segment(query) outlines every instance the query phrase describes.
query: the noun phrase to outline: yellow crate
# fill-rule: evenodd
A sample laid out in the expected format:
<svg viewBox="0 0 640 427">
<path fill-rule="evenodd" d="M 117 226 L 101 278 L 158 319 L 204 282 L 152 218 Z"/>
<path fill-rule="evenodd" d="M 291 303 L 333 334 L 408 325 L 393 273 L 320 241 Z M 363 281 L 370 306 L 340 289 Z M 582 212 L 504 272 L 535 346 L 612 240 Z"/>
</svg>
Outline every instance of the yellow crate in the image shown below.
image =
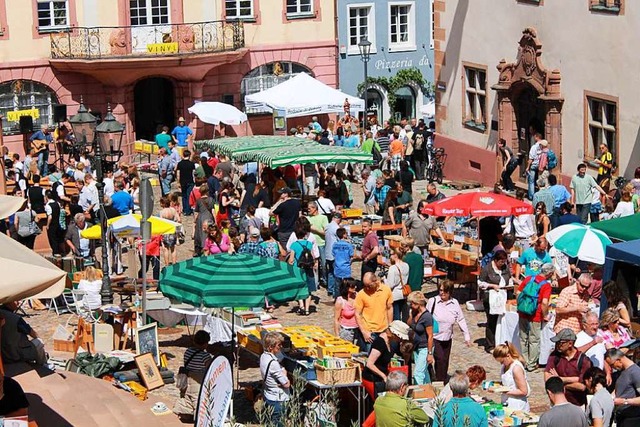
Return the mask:
<svg viewBox="0 0 640 427">
<path fill-rule="evenodd" d="M 348 356 L 359 353 L 359 348 L 351 344 L 345 344 L 347 345 L 333 346 L 318 346 L 317 349 L 318 354 L 318 358 L 331 357 L 335 357 Z"/>
<path fill-rule="evenodd" d="M 157 154 L 159 150 L 159 146 L 157 144 L 153 144 L 152 147 L 152 154 Z"/>
<path fill-rule="evenodd" d="M 146 142 L 143 144 L 143 148 L 142 150 L 144 153 L 151 154 L 153 149 L 153 144 Z"/>
<path fill-rule="evenodd" d="M 135 141 L 134 144 L 134 150 L 140 152 L 144 151 L 143 150 L 144 142 L 142 141 Z"/>
</svg>

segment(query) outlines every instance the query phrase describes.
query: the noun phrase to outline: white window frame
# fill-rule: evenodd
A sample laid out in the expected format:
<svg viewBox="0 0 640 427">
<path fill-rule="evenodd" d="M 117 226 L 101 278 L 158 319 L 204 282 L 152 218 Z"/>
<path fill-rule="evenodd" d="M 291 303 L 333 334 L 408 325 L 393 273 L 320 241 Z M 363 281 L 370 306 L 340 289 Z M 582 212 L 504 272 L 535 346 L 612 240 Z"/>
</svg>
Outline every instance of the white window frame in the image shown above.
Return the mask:
<svg viewBox="0 0 640 427">
<path fill-rule="evenodd" d="M 606 143 L 613 155 L 614 159 L 616 158 L 619 150 L 619 132 L 618 127 L 619 113 L 618 102 L 608 99 L 601 98 L 588 93 L 586 96 L 587 108 L 587 144 L 584 155 L 585 159 L 593 159 L 598 158 L 599 146 L 602 143 Z M 615 123 L 610 123 L 607 121 L 606 108 L 607 103 L 615 108 Z M 601 122 L 595 119 L 592 102 L 598 102 L 601 118 Z M 598 130 L 600 134 L 600 140 L 596 145 L 592 135 L 592 128 Z M 606 131 L 613 133 L 613 141 L 609 140 L 606 135 Z M 589 152 L 593 149 L 593 153 Z"/>
<path fill-rule="evenodd" d="M 347 28 L 346 32 L 347 38 L 346 43 L 348 55 L 360 55 L 360 51 L 358 45 L 351 45 L 351 37 L 350 14 L 352 9 L 369 9 L 368 17 L 367 32 L 366 37 L 370 43 L 371 41 L 370 54 L 374 54 L 377 53 L 376 40 L 376 28 L 375 21 L 376 23 L 375 3 L 355 3 L 347 5 L 347 15 L 346 13 Z M 358 44 L 364 35 L 359 33 Z"/>
<path fill-rule="evenodd" d="M 308 0 L 310 4 L 310 11 L 306 12 L 301 11 L 302 6 L 300 2 L 304 0 L 285 0 L 285 11 L 287 18 L 311 17 L 315 17 L 315 0 Z M 296 11 L 291 13 L 288 11 L 289 5 L 289 1 L 295 1 Z"/>
<path fill-rule="evenodd" d="M 255 4 L 254 0 L 223 0 L 224 7 L 226 20 L 255 20 Z M 242 1 L 250 1 L 250 15 L 239 15 L 241 8 L 240 6 Z M 227 12 L 227 3 L 231 2 L 235 2 L 236 15 L 229 15 Z"/>
<path fill-rule="evenodd" d="M 62 29 L 66 29 L 70 28 L 70 21 L 69 0 L 37 0 L 36 5 L 37 23 L 37 27 L 39 32 L 45 32 L 49 31 Z M 54 7 L 54 3 L 63 3 L 64 1 L 65 7 L 65 17 L 66 23 L 63 25 L 55 25 Z M 49 15 L 50 13 L 49 22 L 50 25 L 40 26 L 40 4 L 46 4 L 49 3 Z"/>
<path fill-rule="evenodd" d="M 144 10 L 147 23 L 145 24 L 133 24 L 131 21 L 131 3 L 129 3 L 130 18 L 129 21 L 132 26 L 142 26 L 163 25 L 167 25 L 171 24 L 171 7 L 170 0 L 163 0 L 167 2 L 166 3 L 167 14 L 166 15 L 167 22 L 163 23 L 154 23 L 153 20 L 154 17 L 153 12 L 154 7 L 151 4 L 152 0 L 146 0 L 144 8 L 139 5 L 139 0 L 137 0 L 138 4 L 136 8 L 140 11 Z M 157 17 L 161 17 L 164 15 L 159 15 Z M 158 1 L 164 1 L 160 0 Z"/>
<path fill-rule="evenodd" d="M 464 106 L 463 125 L 473 128 L 486 131 L 489 119 L 489 112 L 487 111 L 488 99 L 487 83 L 488 81 L 487 69 L 476 66 L 463 64 L 464 80 Z M 484 91 L 480 86 L 480 81 L 477 76 L 480 71 L 484 74 Z M 469 77 L 469 69 L 474 71 L 474 84 L 472 87 Z M 480 101 L 480 96 L 484 96 L 484 106 Z M 469 101 L 469 95 L 473 95 L 473 101 Z M 474 104 L 472 109 L 471 102 Z"/>
<path fill-rule="evenodd" d="M 429 24 L 430 32 L 430 49 L 434 49 L 435 45 L 435 21 L 434 17 L 435 13 L 435 0 L 429 0 L 430 2 Z"/>
<path fill-rule="evenodd" d="M 415 1 L 392 1 L 388 3 L 388 37 L 389 49 L 391 52 L 406 51 L 416 51 L 416 10 Z M 405 42 L 392 42 L 392 32 L 391 34 L 392 19 L 391 8 L 397 6 L 401 7 L 404 6 L 409 7 L 408 22 L 408 40 Z"/>
</svg>

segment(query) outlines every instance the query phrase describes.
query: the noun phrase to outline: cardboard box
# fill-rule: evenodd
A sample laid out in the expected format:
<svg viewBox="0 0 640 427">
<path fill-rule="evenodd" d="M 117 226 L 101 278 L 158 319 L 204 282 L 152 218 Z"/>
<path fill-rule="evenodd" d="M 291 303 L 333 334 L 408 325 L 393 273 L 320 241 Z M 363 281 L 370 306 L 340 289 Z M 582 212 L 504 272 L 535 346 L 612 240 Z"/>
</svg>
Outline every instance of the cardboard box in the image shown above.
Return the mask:
<svg viewBox="0 0 640 427">
<path fill-rule="evenodd" d="M 431 399 L 436 398 L 437 394 L 434 388 L 431 384 L 425 384 L 423 385 L 418 385 L 409 387 L 407 391 L 407 396 L 412 399 Z"/>
<path fill-rule="evenodd" d="M 74 350 L 74 342 L 72 339 L 71 341 L 54 339 L 54 351 L 71 352 L 71 354 Z"/>
</svg>

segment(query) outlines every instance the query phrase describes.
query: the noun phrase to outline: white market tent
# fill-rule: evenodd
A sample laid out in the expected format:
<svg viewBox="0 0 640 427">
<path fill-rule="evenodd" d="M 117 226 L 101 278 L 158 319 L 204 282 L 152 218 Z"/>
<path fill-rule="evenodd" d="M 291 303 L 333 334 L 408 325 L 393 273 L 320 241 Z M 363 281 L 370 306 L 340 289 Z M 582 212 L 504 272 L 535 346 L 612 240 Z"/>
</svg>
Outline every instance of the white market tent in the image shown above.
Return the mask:
<svg viewBox="0 0 640 427">
<path fill-rule="evenodd" d="M 261 92 L 246 96 L 245 101 L 247 107 L 277 110 L 283 110 L 287 118 L 306 116 L 314 114 L 333 113 L 340 113 L 344 111 L 345 98 L 349 101 L 352 112 L 364 111 L 364 100 L 351 96 L 329 86 L 304 73 L 301 73 L 282 83 Z"/>
<path fill-rule="evenodd" d="M 197 102 L 187 110 L 192 114 L 196 115 L 202 122 L 214 125 L 218 125 L 222 123 L 229 125 L 238 125 L 247 121 L 247 115 L 232 105 L 219 102 Z"/>
<path fill-rule="evenodd" d="M 421 108 L 421 114 L 422 114 L 424 118 L 426 118 L 430 119 L 435 117 L 435 101 L 432 101 L 423 105 Z"/>
</svg>

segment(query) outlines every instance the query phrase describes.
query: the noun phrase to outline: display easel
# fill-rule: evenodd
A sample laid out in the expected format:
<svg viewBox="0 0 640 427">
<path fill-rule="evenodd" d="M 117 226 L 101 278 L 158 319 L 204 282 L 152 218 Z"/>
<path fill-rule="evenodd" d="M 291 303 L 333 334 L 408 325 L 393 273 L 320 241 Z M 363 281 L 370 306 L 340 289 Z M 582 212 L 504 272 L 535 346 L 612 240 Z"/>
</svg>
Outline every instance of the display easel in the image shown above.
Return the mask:
<svg viewBox="0 0 640 427">
<path fill-rule="evenodd" d="M 92 325 L 84 320 L 84 318 L 80 317 L 78 323 L 75 337 L 74 342 L 74 353 L 74 360 L 80 347 L 83 347 L 92 354 L 94 352 L 93 343 Z"/>
</svg>

